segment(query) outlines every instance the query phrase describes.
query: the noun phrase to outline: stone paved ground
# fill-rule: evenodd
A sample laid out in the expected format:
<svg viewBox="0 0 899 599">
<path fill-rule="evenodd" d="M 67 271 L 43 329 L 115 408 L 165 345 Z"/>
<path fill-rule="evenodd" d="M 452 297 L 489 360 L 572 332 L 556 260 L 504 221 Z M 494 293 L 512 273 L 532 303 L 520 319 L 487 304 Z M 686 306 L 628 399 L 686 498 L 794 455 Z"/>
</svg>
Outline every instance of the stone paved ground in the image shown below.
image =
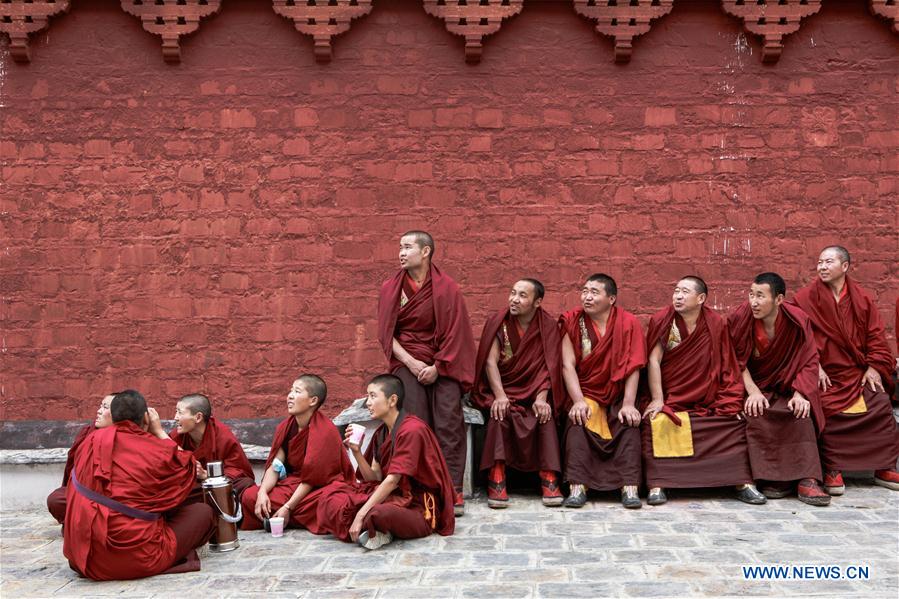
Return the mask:
<svg viewBox="0 0 899 599">
<path fill-rule="evenodd" d="M 400 542 L 373 552 L 301 531 L 290 531 L 280 540 L 260 532 L 244 533 L 238 551 L 204 557 L 202 572 L 125 582 L 95 583 L 75 577 L 62 558 L 60 530 L 44 511 L 4 512 L 0 516 L 0 594 L 4 598 L 46 596 L 87 597 L 122 595 L 133 597 L 243 597 L 247 596 L 320 598 L 505 597 L 704 596 L 779 596 L 786 595 L 899 597 L 899 493 L 861 483 L 850 483 L 845 495 L 828 508 L 812 508 L 790 498 L 759 507 L 746 506 L 716 491 L 675 493 L 668 505 L 629 512 L 619 507 L 611 494 L 601 495 L 581 511 L 542 508 L 537 497 L 514 497 L 514 505 L 505 511 L 490 511 L 482 499 L 472 500 L 453 537 Z M 741 565 L 867 565 L 869 580 L 743 580 Z"/>
</svg>

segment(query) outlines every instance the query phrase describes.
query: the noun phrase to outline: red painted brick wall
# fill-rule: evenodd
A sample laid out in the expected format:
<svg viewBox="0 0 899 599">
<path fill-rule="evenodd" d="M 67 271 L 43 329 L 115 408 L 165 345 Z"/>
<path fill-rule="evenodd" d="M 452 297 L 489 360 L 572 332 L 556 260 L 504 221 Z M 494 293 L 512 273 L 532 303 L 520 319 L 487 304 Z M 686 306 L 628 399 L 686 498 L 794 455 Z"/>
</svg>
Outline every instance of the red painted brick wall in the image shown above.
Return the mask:
<svg viewBox="0 0 899 599">
<path fill-rule="evenodd" d="M 899 286 L 897 200 L 899 193 L 899 40 L 887 23 L 868 14 L 865 1 L 829 2 L 786 41 L 783 56 L 774 67 L 761 64 L 758 41 L 712 2 L 682 1 L 637 42 L 630 65 L 614 65 L 611 40 L 598 35 L 568 4 L 531 2 L 486 43 L 481 65 L 465 65 L 462 42 L 415 2 L 383 1 L 335 42 L 332 64 L 315 64 L 310 41 L 262 2 L 232 0 L 182 43 L 182 65 L 164 64 L 157 39 L 113 2 L 82 0 L 32 40 L 32 64 L 17 65 L 3 55 L 2 120 L 1 419 L 86 418 L 107 390 L 135 386 L 167 413 L 182 392 L 209 392 L 222 416 L 241 418 L 280 414 L 291 377 L 304 370 L 323 372 L 332 390 L 330 414 L 360 393 L 364 378 L 384 366 L 376 341 L 375 302 L 379 283 L 396 268 L 397 235 L 411 226 L 430 229 L 438 240 L 437 261 L 462 284 L 478 334 L 488 310 L 503 305 L 509 284 L 520 275 L 540 277 L 547 285 L 549 310 L 573 307 L 584 275 L 606 270 L 619 280 L 621 305 L 645 316 L 666 304 L 675 278 L 694 271 L 710 281 L 712 305 L 724 311 L 740 301 L 751 276 L 765 268 L 780 271 L 793 289 L 811 278 L 819 247 L 837 241 L 852 249 L 857 279 L 875 293 L 889 327 Z"/>
</svg>

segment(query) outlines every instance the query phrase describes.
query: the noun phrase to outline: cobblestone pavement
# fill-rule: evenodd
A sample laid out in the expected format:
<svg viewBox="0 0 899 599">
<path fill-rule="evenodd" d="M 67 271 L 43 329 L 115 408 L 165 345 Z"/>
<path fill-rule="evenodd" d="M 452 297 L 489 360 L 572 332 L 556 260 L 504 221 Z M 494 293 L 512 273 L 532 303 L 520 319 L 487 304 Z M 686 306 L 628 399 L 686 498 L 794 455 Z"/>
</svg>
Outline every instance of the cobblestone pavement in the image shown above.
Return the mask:
<svg viewBox="0 0 899 599">
<path fill-rule="evenodd" d="M 396 542 L 375 552 L 292 529 L 280 540 L 261 532 L 243 533 L 238 551 L 204 557 L 201 572 L 124 582 L 97 583 L 78 578 L 64 562 L 59 528 L 44 511 L 1 512 L 0 521 L 0 594 L 3 598 L 47 596 L 86 597 L 125 595 L 132 597 L 338 597 L 342 598 L 493 597 L 716 596 L 780 596 L 785 595 L 899 597 L 899 493 L 849 480 L 846 494 L 827 508 L 813 508 L 788 498 L 759 507 L 748 506 L 728 497 L 726 491 L 671 492 L 668 505 L 631 511 L 621 508 L 613 494 L 600 494 L 581 510 L 543 507 L 536 496 L 513 496 L 513 504 L 503 512 L 488 509 L 483 499 L 472 500 L 453 537 Z M 745 580 L 742 565 L 836 566 L 867 566 L 868 580 Z"/>
</svg>

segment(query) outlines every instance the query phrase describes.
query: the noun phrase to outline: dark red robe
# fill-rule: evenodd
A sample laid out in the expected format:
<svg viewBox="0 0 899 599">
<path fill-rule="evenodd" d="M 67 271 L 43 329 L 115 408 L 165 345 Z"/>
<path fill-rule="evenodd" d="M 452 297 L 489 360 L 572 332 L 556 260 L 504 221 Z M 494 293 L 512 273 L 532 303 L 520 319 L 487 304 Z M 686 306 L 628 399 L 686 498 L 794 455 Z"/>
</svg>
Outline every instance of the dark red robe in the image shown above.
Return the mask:
<svg viewBox="0 0 899 599">
<path fill-rule="evenodd" d="M 432 264 L 428 278 L 403 307 L 400 307 L 400 298 L 407 275 L 405 270 L 400 270 L 383 284 L 380 292 L 378 310 L 378 335 L 380 343 L 393 371 L 403 366 L 393 355 L 392 341 L 395 337 L 406 351 L 419 360 L 436 366 L 439 376 L 455 379 L 467 392 L 474 380 L 474 344 L 468 312 L 458 284 Z"/>
<path fill-rule="evenodd" d="M 454 487 L 434 433 L 422 420 L 412 415 L 401 412 L 391 436 L 385 424 L 377 429 L 365 455 L 370 464 L 376 458 L 384 478 L 393 474 L 401 476 L 400 484 L 387 499 L 369 513 L 363 526 L 373 535 L 376 531 L 391 532 L 396 538 L 419 538 L 434 532 L 444 536 L 453 534 L 455 522 L 454 509 Z M 318 519 L 325 531 L 344 541 L 350 541 L 349 530 L 359 510 L 374 492 L 381 482 L 375 481 L 336 482 L 325 488 L 318 509 Z"/>
<path fill-rule="evenodd" d="M 224 473 L 231 481 L 239 499 L 245 490 L 255 484 L 255 476 L 250 463 L 240 443 L 227 425 L 218 421 L 214 418 L 210 418 L 207 422 L 203 437 L 199 445 L 195 448 L 193 440 L 188 433 L 180 434 L 175 430 L 170 433 L 170 437 L 184 450 L 192 452 L 195 458 L 204 469 L 209 462 L 222 461 L 224 468 Z M 199 483 L 192 494 L 197 501 L 202 501 L 202 490 Z"/>
<path fill-rule="evenodd" d="M 96 430 L 93 422 L 86 425 L 79 430 L 67 454 L 67 459 L 62 480 L 62 485 L 49 494 L 47 501 L 48 509 L 53 517 L 61 524 L 64 524 L 66 509 L 66 488 L 74 462 L 76 453 L 79 447 L 89 434 Z"/>
<path fill-rule="evenodd" d="M 173 441 L 160 439 L 142 430 L 130 421 L 121 421 L 92 433 L 85 439 L 77 453 L 72 475 L 84 487 L 133 508 L 146 512 L 163 514 L 180 506 L 194 486 L 196 462 L 191 454 L 180 450 Z M 86 498 L 71 481 L 67 487 L 67 511 L 64 528 L 63 552 L 73 568 L 87 577 L 97 580 L 120 580 L 140 578 L 162 573 L 172 566 L 177 556 L 177 540 L 174 532 L 163 517 L 153 521 L 142 520 L 121 513 Z"/>
<path fill-rule="evenodd" d="M 670 306 L 651 317 L 647 333 L 647 349 L 651 352 L 659 342 L 665 348 L 672 325 L 677 325 L 682 341 L 676 347 L 664 350 L 661 366 L 664 401 L 663 411 L 655 418 L 670 418 L 677 423 L 674 412 L 685 411 L 690 414 L 694 452 L 692 457 L 655 457 L 653 452 L 652 431 L 649 421 L 643 424 L 643 453 L 647 484 L 651 487 L 681 488 L 686 487 L 710 487 L 752 483 L 745 432 L 746 422 L 739 416 L 743 406 L 744 390 L 739 369 L 725 322 L 718 314 L 703 305 L 693 333 L 689 334 L 682 318 Z M 645 404 L 651 399 L 646 389 Z"/>
<path fill-rule="evenodd" d="M 548 391 L 547 401 L 553 409 L 554 416 L 558 416 L 558 406 L 565 400 L 560 370 L 561 342 L 556 321 L 539 306 L 531 322 L 522 336 L 517 320 L 508 310 L 496 312 L 488 318 L 482 333 L 476 361 L 476 382 L 472 395 L 473 405 L 487 412 L 487 428 L 480 469 L 488 469 L 497 461 L 505 462 L 506 466 L 525 472 L 561 470 L 560 452 L 555 419 L 540 425 L 532 407 L 538 393 Z M 487 379 L 486 362 L 494 340 L 498 340 L 501 350 L 498 366 L 504 391 L 510 401 L 510 407 L 504 420 L 498 421 L 489 416 L 489 410 L 495 399 Z"/>
<path fill-rule="evenodd" d="M 894 468 L 899 451 L 899 430 L 893 417 L 889 398 L 892 391 L 893 358 L 885 336 L 885 329 L 875 304 L 870 295 L 847 276 L 845 280 L 845 295 L 838 304 L 829 287 L 819 279 L 797 292 L 792 301 L 808 314 L 812 325 L 821 365 L 833 385 L 820 394 L 826 425 L 819 439 L 822 467 L 826 470 L 864 470 Z M 886 392 L 872 392 L 868 386 L 862 387 L 862 377 L 869 366 L 879 372 Z M 860 395 L 864 395 L 866 410 L 862 413 L 843 413 L 857 402 Z"/>
<path fill-rule="evenodd" d="M 747 416 L 747 437 L 751 467 L 755 479 L 769 481 L 789 481 L 811 478 L 822 480 L 815 427 L 823 429 L 824 419 L 818 388 L 818 357 L 811 325 L 807 315 L 795 306 L 783 304 L 779 309 L 775 324 L 774 337 L 769 340 L 765 335 L 761 322 L 753 317 L 750 305 L 747 301 L 728 316 L 728 324 L 740 370 L 747 369 L 756 385 L 768 400 L 769 406 L 761 417 Z M 795 391 L 810 402 L 811 419 L 797 419 L 787 406 Z"/>
<path fill-rule="evenodd" d="M 309 483 L 314 488 L 292 510 L 290 520 L 284 525 L 305 528 L 315 534 L 324 534 L 325 530 L 316 519 L 316 511 L 322 488 L 334 481 L 352 481 L 354 477 L 353 468 L 338 430 L 328 418 L 316 410 L 306 427 L 300 430 L 294 417 L 290 416 L 281 422 L 276 429 L 271 449 L 265 467 L 266 471 L 271 466 L 280 448 L 285 450 L 284 464 L 288 473 L 286 477 L 278 481 L 269 494 L 272 514 L 287 502 L 301 483 Z M 260 486 L 254 485 L 245 491 L 241 500 L 244 518 L 240 528 L 247 530 L 262 529 L 262 522 L 253 514 Z"/>
<path fill-rule="evenodd" d="M 572 483 L 584 484 L 594 490 L 614 490 L 626 485 L 639 485 L 642 479 L 640 440 L 640 429 L 622 424 L 618 419 L 628 377 L 645 366 L 647 357 L 645 341 L 639 321 L 629 312 L 612 306 L 604 335 L 600 337 L 590 318 L 580 307 L 561 315 L 559 320 L 563 334 L 568 336 L 574 348 L 576 369 L 583 396 L 594 401 L 607 410 L 606 417 L 612 438 L 605 439 L 581 425 L 573 424 L 566 418 L 563 442 L 565 449 L 565 480 Z M 566 397 L 559 417 L 565 417 L 572 406 L 571 397 Z M 583 339 L 585 333 L 591 349 L 585 357 Z"/>
</svg>

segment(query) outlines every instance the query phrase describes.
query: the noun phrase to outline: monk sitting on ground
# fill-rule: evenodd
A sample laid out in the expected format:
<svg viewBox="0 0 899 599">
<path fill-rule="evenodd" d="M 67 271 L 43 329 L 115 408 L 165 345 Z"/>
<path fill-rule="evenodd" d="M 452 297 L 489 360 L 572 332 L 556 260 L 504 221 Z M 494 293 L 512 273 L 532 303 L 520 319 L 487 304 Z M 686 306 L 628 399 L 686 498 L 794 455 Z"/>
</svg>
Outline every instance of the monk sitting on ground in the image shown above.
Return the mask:
<svg viewBox="0 0 899 599">
<path fill-rule="evenodd" d="M 464 515 L 463 481 L 466 459 L 466 435 L 462 404 L 462 393 L 470 388 L 474 379 L 474 345 L 469 317 L 459 286 L 453 279 L 432 264 L 435 248 L 434 239 L 425 231 L 410 231 L 401 236 L 399 257 L 401 269 L 381 286 L 378 307 L 378 333 L 381 346 L 389 362 L 390 371 L 403 381 L 406 391 L 405 409 L 429 425 L 436 435 L 450 471 L 456 492 L 455 505 L 456 515 Z"/>
<path fill-rule="evenodd" d="M 375 432 L 363 456 L 359 445 L 351 443 L 352 428 L 347 430 L 345 441 L 350 448 L 358 465 L 358 474 L 363 482 L 337 482 L 324 489 L 318 510 L 318 520 L 337 538 L 358 543 L 367 549 L 375 549 L 397 538 L 404 539 L 422 538 L 436 532 L 442 535 L 452 535 L 455 523 L 453 483 L 435 435 L 423 421 L 403 410 L 404 390 L 402 380 L 390 373 L 373 378 L 367 388 L 367 405 L 372 417 L 383 423 Z"/>
<path fill-rule="evenodd" d="M 245 491 L 241 500 L 243 512 L 242 530 L 263 529 L 263 518 L 284 517 L 285 527 L 305 528 L 316 535 L 327 532 L 316 519 L 316 511 L 323 487 L 334 481 L 353 481 L 353 469 L 338 430 L 331 421 L 319 411 L 327 396 L 327 387 L 321 377 L 305 373 L 294 381 L 287 399 L 287 417 L 277 426 L 261 484 L 252 486 Z"/>
<path fill-rule="evenodd" d="M 176 405 L 174 418 L 176 426 L 169 436 L 185 450 L 192 452 L 197 462 L 197 470 L 196 475 L 198 483 L 189 499 L 195 501 L 203 501 L 201 482 L 207 478 L 206 464 L 210 462 L 223 462 L 224 473 L 231 481 L 239 502 L 244 491 L 255 484 L 254 473 L 241 445 L 228 426 L 212 417 L 212 407 L 208 398 L 200 394 L 185 395 Z"/>
<path fill-rule="evenodd" d="M 560 368 L 560 338 L 556 322 L 541 307 L 545 292 L 543 284 L 534 279 L 521 279 L 514 284 L 509 296 L 507 309 L 499 311 L 489 317 L 482 332 L 476 363 L 476 382 L 472 396 L 473 404 L 489 413 L 480 470 L 488 470 L 488 506 L 492 508 L 506 508 L 509 501 L 506 486 L 506 467 L 523 472 L 539 472 L 543 502 L 547 506 L 560 506 L 563 500 L 557 474 L 561 469 L 559 444 L 552 402 L 562 403 L 563 395 Z"/>
<path fill-rule="evenodd" d="M 112 425 L 91 433 L 78 449 L 67 490 L 67 510 L 64 527 L 63 553 L 74 571 L 94 580 L 120 580 L 140 578 L 158 574 L 200 570 L 200 563 L 194 549 L 206 543 L 215 531 L 216 521 L 212 507 L 201 503 L 182 505 L 195 485 L 196 462 L 191 454 L 182 450 L 165 433 L 155 410 L 148 408 L 142 395 L 132 389 L 116 394 L 111 404 Z"/>
<path fill-rule="evenodd" d="M 64 523 L 66 511 L 66 490 L 77 450 L 88 435 L 98 429 L 113 425 L 110 413 L 110 404 L 115 394 L 111 394 L 104 397 L 96 413 L 96 417 L 92 423 L 86 425 L 79 430 L 68 453 L 62 481 L 62 486 L 51 492 L 47 498 L 47 504 L 49 512 L 60 524 Z"/>
<path fill-rule="evenodd" d="M 796 489 L 797 480 L 799 501 L 818 506 L 830 505 L 830 497 L 821 487 L 821 469 L 817 446 L 816 426 L 819 431 L 824 423 L 818 390 L 818 355 L 808 316 L 799 308 L 784 303 L 786 284 L 777 273 L 761 273 L 750 287 L 749 299 L 728 317 L 729 328 L 747 395 L 743 410 L 747 418 L 747 439 L 752 473 L 762 486 L 761 491 L 769 499 L 784 498 Z"/>
<path fill-rule="evenodd" d="M 579 509 L 587 503 L 587 488 L 601 491 L 621 489 L 622 504 L 627 508 L 638 509 L 643 505 L 637 491 L 642 479 L 640 439 L 641 414 L 636 407 L 640 371 L 646 362 L 646 347 L 642 329 L 636 317 L 617 306 L 618 284 L 609 276 L 601 273 L 590 276 L 584 284 L 581 294 L 582 307 L 566 312 L 560 319 L 562 330 L 562 373 L 567 391 L 567 401 L 563 410 L 568 412 L 563 444 L 565 449 L 565 479 L 571 484 L 571 491 L 563 506 Z"/>
<path fill-rule="evenodd" d="M 647 334 L 647 346 L 650 350 L 648 369 L 648 382 L 651 399 L 643 414 L 649 421 L 643 429 L 643 452 L 647 483 L 650 488 L 647 502 L 652 506 L 667 502 L 664 488 L 714 487 L 736 485 L 739 499 L 747 503 L 762 504 L 767 500 L 754 486 L 748 456 L 746 437 L 746 422 L 742 417 L 744 388 L 725 321 L 705 305 L 708 290 L 704 280 L 690 275 L 677 282 L 673 296 L 673 305 L 657 313 L 651 318 Z"/>
<path fill-rule="evenodd" d="M 795 295 L 792 302 L 809 315 L 820 359 L 819 382 L 825 422 L 819 442 L 825 489 L 830 495 L 842 495 L 845 489 L 841 471 L 874 470 L 874 484 L 899 491 L 899 472 L 895 469 L 899 454 L 899 431 L 892 412 L 891 403 L 893 358 L 885 337 L 885 329 L 872 297 L 848 276 L 850 265 L 849 251 L 840 246 L 830 246 L 821 251 L 817 266 L 818 278 Z"/>
</svg>

